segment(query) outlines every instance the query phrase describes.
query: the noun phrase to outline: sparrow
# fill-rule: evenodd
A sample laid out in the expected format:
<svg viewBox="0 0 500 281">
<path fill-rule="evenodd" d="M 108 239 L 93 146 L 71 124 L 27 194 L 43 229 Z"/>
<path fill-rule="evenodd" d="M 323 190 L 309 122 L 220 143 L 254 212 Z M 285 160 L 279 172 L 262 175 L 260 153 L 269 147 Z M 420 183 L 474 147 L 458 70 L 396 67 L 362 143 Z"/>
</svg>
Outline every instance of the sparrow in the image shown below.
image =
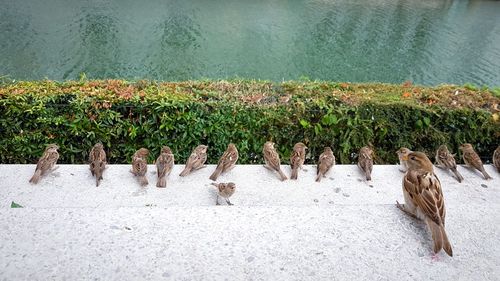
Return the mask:
<svg viewBox="0 0 500 281">
<path fill-rule="evenodd" d="M 156 161 L 157 173 L 157 177 L 158 177 L 156 186 L 159 187 L 166 187 L 167 182 L 166 181 L 166 177 L 168 177 L 172 170 L 174 165 L 174 156 L 171 150 L 168 146 L 164 146 L 161 150 L 160 154 Z"/>
<path fill-rule="evenodd" d="M 183 177 L 186 176 L 192 171 L 200 169 L 204 167 L 203 165 L 207 159 L 207 148 L 209 148 L 205 145 L 198 145 L 193 151 L 187 161 L 184 170 L 179 175 Z"/>
<path fill-rule="evenodd" d="M 34 174 L 30 180 L 29 181 L 30 183 L 37 184 L 42 176 L 46 174 L 48 172 L 52 170 L 57 161 L 59 157 L 59 153 L 58 152 L 59 146 L 55 144 L 49 144 L 46 148 L 43 154 L 37 163 L 36 169 Z"/>
<path fill-rule="evenodd" d="M 443 194 L 440 182 L 438 178 L 434 173 L 432 163 L 423 152 L 413 152 L 403 159 L 408 161 L 408 170 L 403 179 L 403 193 L 405 201 L 403 205 L 396 201 L 398 208 L 408 214 L 425 222 L 430 230 L 434 244 L 434 253 L 438 253 L 442 248 L 449 256 L 453 256 L 452 249 L 445 230 L 445 217 L 446 213 Z"/>
<path fill-rule="evenodd" d="M 400 163 L 401 168 L 403 168 L 399 170 L 404 173 L 408 170 L 407 161 L 403 160 L 403 157 L 408 155 L 408 154 L 412 152 L 411 150 L 405 147 L 402 147 L 396 152 L 398 156 Z"/>
<path fill-rule="evenodd" d="M 145 186 L 148 185 L 148 181 L 146 177 L 147 167 L 147 157 L 149 153 L 149 150 L 145 148 L 141 148 L 135 152 L 132 158 L 132 171 L 131 171 L 138 179 L 141 186 Z"/>
<path fill-rule="evenodd" d="M 480 171 L 483 175 L 485 179 L 492 179 L 489 175 L 485 170 L 482 162 L 480 158 L 476 152 L 475 151 L 471 144 L 467 143 L 460 145 L 460 150 L 462 150 L 464 163 L 471 167 L 476 169 Z"/>
<path fill-rule="evenodd" d="M 500 147 L 499 145 L 495 151 L 494 150 L 493 159 L 493 163 L 499 173 L 500 173 Z"/>
<path fill-rule="evenodd" d="M 228 183 L 211 183 L 212 185 L 217 187 L 218 191 L 216 201 L 216 205 L 220 205 L 219 202 L 219 197 L 223 197 L 228 205 L 234 205 L 229 201 L 229 197 L 230 197 L 234 194 L 236 186 L 234 182 L 230 182 Z"/>
<path fill-rule="evenodd" d="M 274 147 L 274 143 L 269 141 L 264 144 L 263 151 L 263 155 L 265 163 L 264 167 L 270 170 L 278 172 L 280 177 L 281 181 L 287 180 L 287 178 L 285 174 L 281 171 L 280 164 L 280 160 L 279 155 Z"/>
<path fill-rule="evenodd" d="M 323 152 L 320 156 L 318 161 L 317 172 L 317 176 L 316 181 L 320 182 L 322 177 L 325 177 L 325 175 L 335 164 L 335 156 L 334 156 L 331 148 L 329 147 L 325 147 Z"/>
<path fill-rule="evenodd" d="M 235 145 L 231 143 L 230 143 L 227 148 L 226 150 L 221 157 L 216 168 L 216 169 L 210 177 L 211 180 L 216 181 L 220 174 L 223 173 L 227 172 L 232 169 L 234 168 L 235 164 L 237 161 L 239 156 L 238 151 Z"/>
<path fill-rule="evenodd" d="M 373 167 L 373 151 L 370 147 L 366 146 L 361 148 L 359 152 L 358 163 L 358 167 L 365 173 L 367 181 L 371 181 L 371 174 Z"/>
<path fill-rule="evenodd" d="M 439 167 L 446 169 L 450 169 L 455 175 L 458 182 L 462 182 L 463 178 L 462 176 L 458 171 L 456 162 L 454 158 L 455 155 L 450 153 L 446 145 L 442 145 L 437 149 L 436 154 L 436 162 Z"/>
<path fill-rule="evenodd" d="M 96 186 L 99 186 L 100 182 L 103 178 L 103 172 L 105 168 L 106 162 L 107 164 L 106 154 L 103 147 L 103 144 L 99 142 L 93 146 L 89 154 L 90 172 L 91 170 L 92 176 L 96 176 Z"/>
<path fill-rule="evenodd" d="M 290 157 L 291 173 L 291 179 L 297 179 L 298 175 L 298 171 L 302 166 L 304 164 L 306 152 L 307 147 L 301 142 L 294 144 L 293 151 Z"/>
</svg>

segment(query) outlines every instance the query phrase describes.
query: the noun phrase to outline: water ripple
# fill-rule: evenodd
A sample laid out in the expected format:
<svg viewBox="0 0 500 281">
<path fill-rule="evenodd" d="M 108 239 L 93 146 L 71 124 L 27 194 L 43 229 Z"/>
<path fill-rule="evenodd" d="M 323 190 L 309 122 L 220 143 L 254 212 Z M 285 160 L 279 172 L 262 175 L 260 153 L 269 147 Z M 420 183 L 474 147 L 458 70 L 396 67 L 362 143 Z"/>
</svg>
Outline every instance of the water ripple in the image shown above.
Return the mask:
<svg viewBox="0 0 500 281">
<path fill-rule="evenodd" d="M 278 81 L 305 77 L 324 80 L 400 82 L 411 80 L 418 84 L 463 83 L 496 86 L 500 84 L 500 1 L 440 1 L 376 0 L 361 1 L 339 0 L 286 1 L 282 0 L 237 1 L 223 0 L 206 1 L 198 0 L 151 0 L 143 2 L 128 0 L 93 0 L 83 1 L 69 0 L 25 1 L 5 0 L 0 13 L 0 73 L 18 79 L 78 79 L 82 73 L 91 78 L 147 78 L 165 80 L 180 80 L 206 78 L 215 79 L 237 77 Z"/>
</svg>

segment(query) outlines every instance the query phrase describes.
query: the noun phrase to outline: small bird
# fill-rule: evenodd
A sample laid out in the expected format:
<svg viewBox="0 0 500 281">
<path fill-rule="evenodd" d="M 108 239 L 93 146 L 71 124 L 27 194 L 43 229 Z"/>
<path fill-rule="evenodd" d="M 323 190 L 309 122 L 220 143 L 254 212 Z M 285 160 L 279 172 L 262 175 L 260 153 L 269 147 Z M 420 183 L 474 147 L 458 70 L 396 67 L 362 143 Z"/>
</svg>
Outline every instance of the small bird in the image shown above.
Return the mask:
<svg viewBox="0 0 500 281">
<path fill-rule="evenodd" d="M 148 185 L 148 181 L 145 175 L 146 175 L 147 169 L 147 157 L 149 153 L 149 150 L 145 148 L 141 148 L 135 152 L 132 158 L 132 171 L 131 171 L 138 179 L 141 186 L 145 186 Z"/>
<path fill-rule="evenodd" d="M 171 150 L 168 146 L 164 146 L 161 150 L 160 154 L 156 161 L 157 173 L 157 187 L 166 187 L 167 182 L 166 181 L 166 177 L 168 177 L 172 170 L 174 165 L 174 156 Z"/>
<path fill-rule="evenodd" d="M 105 168 L 105 166 L 107 162 L 106 154 L 103 147 L 103 144 L 99 142 L 93 146 L 89 154 L 90 172 L 91 170 L 92 176 L 96 176 L 96 186 L 99 186 L 100 182 L 103 178 L 103 172 Z"/>
<path fill-rule="evenodd" d="M 203 166 L 207 159 L 207 148 L 209 148 L 205 145 L 198 145 L 193 151 L 187 161 L 184 169 L 180 174 L 180 176 L 184 177 L 191 173 L 191 171 L 197 170 L 202 168 L 205 166 Z"/>
<path fill-rule="evenodd" d="M 367 181 L 371 181 L 371 174 L 373 167 L 373 151 L 370 147 L 366 146 L 361 148 L 359 152 L 358 163 L 358 167 L 365 173 Z"/>
<path fill-rule="evenodd" d="M 49 144 L 46 148 L 43 154 L 37 163 L 36 169 L 34 174 L 32 177 L 29 181 L 30 183 L 37 184 L 42 176 L 51 171 L 56 163 L 59 157 L 59 153 L 58 152 L 59 146 L 55 144 Z"/>
<path fill-rule="evenodd" d="M 297 179 L 298 175 L 298 170 L 301 169 L 303 164 L 304 164 L 306 152 L 305 152 L 307 148 L 302 142 L 299 142 L 294 145 L 293 150 L 293 151 L 290 157 L 291 173 L 291 179 Z"/>
<path fill-rule="evenodd" d="M 220 174 L 223 173 L 227 172 L 234 168 L 235 164 L 237 161 L 239 157 L 238 151 L 236 147 L 233 143 L 230 143 L 227 148 L 226 150 L 221 157 L 216 168 L 216 169 L 210 177 L 211 180 L 216 181 Z"/>
<path fill-rule="evenodd" d="M 407 161 L 405 160 L 403 160 L 403 158 L 408 156 L 408 154 L 412 152 L 411 150 L 405 147 L 401 147 L 396 153 L 397 153 L 400 163 L 401 168 L 400 171 L 404 173 L 406 172 L 408 168 Z"/>
<path fill-rule="evenodd" d="M 278 172 L 278 173 L 280 177 L 281 181 L 287 180 L 286 176 L 282 171 L 280 167 L 280 160 L 279 155 L 274 147 L 274 143 L 269 141 L 264 144 L 263 151 L 263 155 L 265 163 L 264 167 L 270 170 Z"/>
<path fill-rule="evenodd" d="M 466 144 L 462 144 L 459 148 L 462 150 L 463 154 L 463 159 L 465 164 L 480 171 L 483 175 L 486 180 L 491 179 L 492 179 L 489 174 L 485 171 L 483 164 L 480 158 L 476 152 L 475 151 L 471 144 L 468 143 L 464 143 Z"/>
<path fill-rule="evenodd" d="M 234 182 L 231 182 L 227 183 L 210 183 L 218 188 L 218 192 L 216 200 L 216 205 L 220 205 L 219 202 L 219 197 L 223 197 L 228 205 L 234 205 L 229 201 L 229 197 L 230 197 L 234 194 L 236 186 Z"/>
<path fill-rule="evenodd" d="M 436 162 L 439 168 L 440 167 L 446 169 L 450 169 L 455 175 L 458 182 L 462 182 L 463 178 L 464 179 L 457 169 L 457 165 L 454 157 L 455 155 L 450 153 L 446 145 L 442 145 L 437 149 L 436 154 Z"/>
<path fill-rule="evenodd" d="M 499 173 L 500 173 L 500 147 L 499 145 L 495 151 L 494 150 L 493 159 L 493 163 Z"/>
<path fill-rule="evenodd" d="M 322 177 L 325 177 L 326 173 L 335 165 L 335 157 L 331 148 L 329 147 L 325 147 L 323 152 L 320 156 L 318 161 L 317 172 L 317 177 L 315 181 L 320 182 Z"/>
<path fill-rule="evenodd" d="M 449 256 L 453 256 L 452 248 L 445 231 L 445 215 L 446 213 L 443 194 L 440 182 L 438 178 L 434 173 L 432 164 L 425 154 L 420 152 L 412 152 L 406 158 L 409 168 L 403 179 L 403 193 L 405 201 L 403 205 L 396 201 L 398 208 L 413 217 L 425 221 L 432 235 L 434 243 L 434 253 L 438 253 L 442 248 Z"/>
</svg>

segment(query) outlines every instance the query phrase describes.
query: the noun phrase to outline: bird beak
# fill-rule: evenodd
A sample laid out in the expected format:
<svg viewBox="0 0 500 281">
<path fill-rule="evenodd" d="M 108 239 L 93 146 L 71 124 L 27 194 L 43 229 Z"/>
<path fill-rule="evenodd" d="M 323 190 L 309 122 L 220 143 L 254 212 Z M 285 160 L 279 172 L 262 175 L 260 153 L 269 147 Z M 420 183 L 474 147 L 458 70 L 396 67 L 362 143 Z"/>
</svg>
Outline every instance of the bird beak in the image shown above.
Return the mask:
<svg viewBox="0 0 500 281">
<path fill-rule="evenodd" d="M 406 161 L 408 160 L 408 155 L 403 155 L 402 158 L 405 162 Z"/>
</svg>

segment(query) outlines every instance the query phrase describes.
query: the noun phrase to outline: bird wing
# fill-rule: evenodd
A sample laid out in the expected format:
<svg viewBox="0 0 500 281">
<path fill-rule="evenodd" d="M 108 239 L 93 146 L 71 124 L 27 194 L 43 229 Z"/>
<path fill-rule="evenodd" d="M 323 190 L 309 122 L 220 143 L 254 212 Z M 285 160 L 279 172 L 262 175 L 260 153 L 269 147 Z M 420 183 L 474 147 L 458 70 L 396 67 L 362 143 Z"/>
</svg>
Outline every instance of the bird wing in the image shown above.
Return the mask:
<svg viewBox="0 0 500 281">
<path fill-rule="evenodd" d="M 295 151 L 294 151 L 291 156 L 290 159 L 290 163 L 292 167 L 292 169 L 297 167 L 300 166 L 301 162 L 301 156 L 299 152 Z"/>
<path fill-rule="evenodd" d="M 193 169 L 197 169 L 201 167 L 205 162 L 207 158 L 207 157 L 206 153 L 192 153 L 190 157 L 188 163 L 189 163 L 193 166 L 191 166 Z"/>
<path fill-rule="evenodd" d="M 157 172 L 158 179 L 159 178 L 164 177 L 166 174 L 166 169 L 167 171 L 166 164 L 166 160 L 163 154 L 159 156 L 156 162 Z"/>
<path fill-rule="evenodd" d="M 222 165 L 223 169 L 224 170 L 228 169 L 231 166 L 235 164 L 238 159 L 238 152 L 234 150 L 226 150 L 219 161 L 218 165 Z"/>
<path fill-rule="evenodd" d="M 267 158 L 268 164 L 272 167 L 270 168 L 276 169 L 276 170 L 280 168 L 280 161 L 279 156 L 275 150 L 271 149 L 267 149 L 265 150 L 264 151 L 264 156 L 266 160 Z"/>
<path fill-rule="evenodd" d="M 173 154 L 168 154 L 162 153 L 158 158 L 156 162 L 157 170 L 158 178 L 166 176 L 171 170 L 173 166 L 174 162 Z"/>
<path fill-rule="evenodd" d="M 414 205 L 418 207 L 423 213 L 438 225 L 444 225 L 445 219 L 445 212 L 444 199 L 439 179 L 433 174 L 428 172 L 408 171 L 404 178 L 404 188 L 409 195 Z"/>
<path fill-rule="evenodd" d="M 327 170 L 332 166 L 333 166 L 333 161 L 334 161 L 332 156 L 325 154 L 326 155 L 321 155 L 319 161 L 318 166 L 322 171 L 326 171 Z"/>
</svg>

